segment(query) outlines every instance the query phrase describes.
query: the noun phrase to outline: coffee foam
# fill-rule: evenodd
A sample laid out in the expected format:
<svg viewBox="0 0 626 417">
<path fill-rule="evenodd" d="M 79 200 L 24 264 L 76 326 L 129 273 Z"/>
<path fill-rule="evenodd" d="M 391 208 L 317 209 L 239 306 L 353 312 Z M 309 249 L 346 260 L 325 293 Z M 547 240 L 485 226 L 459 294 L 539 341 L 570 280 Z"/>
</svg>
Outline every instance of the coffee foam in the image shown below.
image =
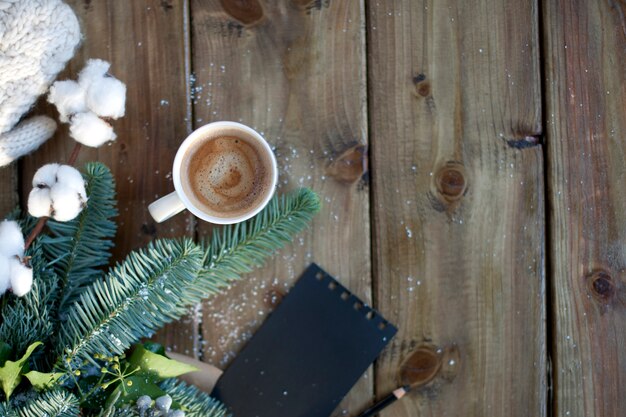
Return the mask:
<svg viewBox="0 0 626 417">
<path fill-rule="evenodd" d="M 197 207 L 210 214 L 217 217 L 237 217 L 253 210 L 260 204 L 269 191 L 272 181 L 270 173 L 271 161 L 262 145 L 250 140 L 246 139 L 246 133 L 235 129 L 230 131 L 214 132 L 200 140 L 188 150 L 185 159 L 186 163 L 182 167 L 183 189 Z"/>
</svg>

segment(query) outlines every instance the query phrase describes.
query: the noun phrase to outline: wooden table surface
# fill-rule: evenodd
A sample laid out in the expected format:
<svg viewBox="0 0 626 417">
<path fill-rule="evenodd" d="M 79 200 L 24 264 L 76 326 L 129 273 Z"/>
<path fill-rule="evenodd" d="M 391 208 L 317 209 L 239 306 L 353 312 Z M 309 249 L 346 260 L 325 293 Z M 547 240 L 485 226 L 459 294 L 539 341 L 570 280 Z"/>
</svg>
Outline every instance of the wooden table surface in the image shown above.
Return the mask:
<svg viewBox="0 0 626 417">
<path fill-rule="evenodd" d="M 184 213 L 161 225 L 152 222 L 146 204 L 172 190 L 171 165 L 177 146 L 191 130 L 214 120 L 235 120 L 256 128 L 273 145 L 281 168 L 279 192 L 309 185 L 322 196 L 324 207 L 309 231 L 295 239 L 294 244 L 225 293 L 198 306 L 185 321 L 165 328 L 157 337 L 173 349 L 224 368 L 310 261 L 320 264 L 399 327 L 398 335 L 340 406 L 335 415 L 353 415 L 396 386 L 399 367 L 417 349 L 434 351 L 441 367 L 432 381 L 381 414 L 385 416 L 626 416 L 626 3 L 621 0 L 474 0 L 70 0 L 82 23 L 84 42 L 62 77 L 74 76 L 88 57 L 111 60 L 113 73 L 128 84 L 127 116 L 114 124 L 120 138 L 113 145 L 81 152 L 79 161 L 100 160 L 116 172 L 121 224 L 115 251 L 118 258 L 158 236 L 188 235 L 205 236 L 212 227 Z M 37 152 L 0 171 L 0 209 L 5 213 L 26 197 L 34 170 L 43 163 L 66 160 L 73 146 L 65 126 Z M 45 104 L 33 111 L 53 113 Z"/>
</svg>

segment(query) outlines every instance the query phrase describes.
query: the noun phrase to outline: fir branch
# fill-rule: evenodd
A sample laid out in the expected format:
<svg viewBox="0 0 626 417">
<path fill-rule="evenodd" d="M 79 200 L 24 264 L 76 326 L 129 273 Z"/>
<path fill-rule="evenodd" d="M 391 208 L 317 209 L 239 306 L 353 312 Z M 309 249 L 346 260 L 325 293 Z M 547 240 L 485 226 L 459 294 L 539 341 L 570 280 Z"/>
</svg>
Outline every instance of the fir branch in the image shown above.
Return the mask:
<svg viewBox="0 0 626 417">
<path fill-rule="evenodd" d="M 16 409 L 17 413 L 13 415 L 21 417 L 40 417 L 44 416 L 51 417 L 76 417 L 80 415 L 79 403 L 77 398 L 71 392 L 60 389 L 43 392 L 33 399 L 28 400 L 26 404 Z"/>
<path fill-rule="evenodd" d="M 87 182 L 86 191 L 89 199 L 87 205 L 75 220 L 67 222 L 58 222 L 50 219 L 47 224 L 51 234 L 42 238 L 47 258 L 54 263 L 55 270 L 60 278 L 61 295 L 59 305 L 59 312 L 63 313 L 68 306 L 76 299 L 85 286 L 104 275 L 99 268 L 108 264 L 111 255 L 110 250 L 113 246 L 112 240 L 115 235 L 117 226 L 111 219 L 118 215 L 116 207 L 114 179 L 109 169 L 101 163 L 87 163 L 84 176 Z"/>
<path fill-rule="evenodd" d="M 16 411 L 7 403 L 4 404 L 0 403 L 0 416 L 5 417 L 19 417 Z"/>
<path fill-rule="evenodd" d="M 226 416 L 226 410 L 224 406 L 216 400 L 212 398 L 207 394 L 201 391 L 194 386 L 185 383 L 176 379 L 170 379 L 163 382 L 159 385 L 161 389 L 171 396 L 173 401 L 181 406 L 181 408 L 185 413 L 185 417 L 222 417 Z"/>
<path fill-rule="evenodd" d="M 222 235 L 215 233 L 212 244 L 203 251 L 188 239 L 174 240 L 158 240 L 148 245 L 147 249 L 131 253 L 123 263 L 115 267 L 103 281 L 97 281 L 85 288 L 79 300 L 69 309 L 67 322 L 61 329 L 57 351 L 59 355 L 67 354 L 66 361 L 71 362 L 77 358 L 91 360 L 91 355 L 97 353 L 111 356 L 121 353 L 142 337 L 149 337 L 156 330 L 165 324 L 179 318 L 186 313 L 188 307 L 198 302 L 207 295 L 216 293 L 243 273 L 248 272 L 281 247 L 308 224 L 311 218 L 319 209 L 319 198 L 310 190 L 304 189 L 280 198 L 275 197 L 265 209 L 253 220 L 224 228 Z"/>
<path fill-rule="evenodd" d="M 2 309 L 2 322 L 0 326 L 0 340 L 10 344 L 18 356 L 24 353 L 27 347 L 37 341 L 48 341 L 54 330 L 54 315 L 53 311 L 57 287 L 57 277 L 44 259 L 41 241 L 40 239 L 27 251 L 27 255 L 31 257 L 31 265 L 33 269 L 33 289 L 23 297 L 10 297 Z M 35 357 L 39 356 L 44 350 L 36 352 Z"/>
<path fill-rule="evenodd" d="M 185 313 L 185 309 L 178 307 L 178 300 L 181 295 L 181 288 L 185 288 L 194 280 L 201 265 L 202 252 L 190 239 L 172 240 L 163 239 L 152 242 L 144 249 L 130 253 L 124 262 L 116 266 L 104 280 L 94 282 L 84 290 L 79 299 L 69 309 L 67 321 L 61 329 L 57 350 L 58 355 L 67 355 L 65 360 L 70 363 L 76 359 L 92 360 L 91 356 L 96 353 L 112 356 L 120 354 L 141 338 L 151 336 L 153 332 L 167 323 L 179 318 Z"/>
<path fill-rule="evenodd" d="M 319 197 L 309 189 L 303 188 L 282 196 L 273 198 L 265 209 L 255 217 L 245 222 L 224 227 L 221 234 L 217 231 L 213 234 L 211 244 L 203 244 L 205 255 L 203 262 L 203 268 L 198 278 L 188 289 L 189 294 L 186 299 L 192 298 L 195 304 L 209 295 L 220 292 L 243 274 L 250 272 L 254 268 L 262 265 L 265 260 L 293 239 L 294 236 L 308 226 L 312 218 L 320 209 Z"/>
</svg>

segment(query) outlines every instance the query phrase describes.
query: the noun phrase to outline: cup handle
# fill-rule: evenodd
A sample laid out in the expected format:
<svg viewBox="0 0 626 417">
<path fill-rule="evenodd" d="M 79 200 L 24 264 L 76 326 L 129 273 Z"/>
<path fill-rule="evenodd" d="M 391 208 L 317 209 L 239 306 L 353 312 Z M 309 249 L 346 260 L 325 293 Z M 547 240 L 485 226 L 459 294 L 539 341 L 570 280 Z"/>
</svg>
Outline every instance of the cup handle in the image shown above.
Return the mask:
<svg viewBox="0 0 626 417">
<path fill-rule="evenodd" d="M 170 218 L 184 210 L 186 208 L 176 192 L 173 192 L 155 201 L 148 206 L 149 211 L 154 220 L 158 223 L 160 223 Z"/>
</svg>

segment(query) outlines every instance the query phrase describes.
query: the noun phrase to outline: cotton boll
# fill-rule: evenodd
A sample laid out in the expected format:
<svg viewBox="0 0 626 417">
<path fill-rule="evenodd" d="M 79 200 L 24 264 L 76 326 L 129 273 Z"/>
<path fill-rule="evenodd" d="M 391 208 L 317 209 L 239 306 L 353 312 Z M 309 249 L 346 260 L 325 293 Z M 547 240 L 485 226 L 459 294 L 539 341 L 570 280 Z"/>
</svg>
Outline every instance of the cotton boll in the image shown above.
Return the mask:
<svg viewBox="0 0 626 417">
<path fill-rule="evenodd" d="M 85 89 L 75 81 L 69 80 L 55 82 L 50 89 L 48 101 L 56 106 L 62 122 L 68 122 L 70 115 L 86 111 L 87 107 L 86 106 Z"/>
<path fill-rule="evenodd" d="M 0 258 L 0 295 L 4 294 L 10 287 L 10 271 L 9 258 L 2 256 Z"/>
<path fill-rule="evenodd" d="M 15 257 L 9 259 L 10 269 L 10 283 L 13 293 L 18 296 L 21 297 L 27 294 L 31 290 L 33 281 L 33 272 L 31 268 L 23 264 L 21 260 Z"/>
<path fill-rule="evenodd" d="M 48 217 L 51 215 L 52 207 L 52 201 L 49 188 L 33 188 L 29 194 L 28 203 L 28 211 L 31 216 L 36 217 Z"/>
<path fill-rule="evenodd" d="M 110 125 L 101 119 L 95 114 L 91 112 L 87 112 L 83 113 L 80 113 L 72 117 L 70 128 L 70 135 L 78 142 L 84 145 L 92 147 L 98 147 L 107 142 L 115 140 L 117 136 Z"/>
<path fill-rule="evenodd" d="M 84 205 L 84 201 L 77 191 L 64 184 L 58 183 L 51 189 L 50 195 L 52 202 L 53 211 L 52 216 L 55 220 L 63 222 L 71 220 L 78 216 Z"/>
<path fill-rule="evenodd" d="M 102 117 L 109 117 L 116 119 L 124 116 L 125 111 L 126 91 L 126 85 L 119 80 L 113 77 L 105 77 L 100 80 L 94 82 L 88 88 L 86 94 L 87 107 L 96 114 Z"/>
<path fill-rule="evenodd" d="M 18 223 L 14 221 L 8 221 L 6 220 L 0 223 L 0 256 L 5 257 L 9 257 L 17 255 L 23 258 L 24 252 L 24 238 L 20 227 Z"/>
<path fill-rule="evenodd" d="M 80 73 L 78 77 L 78 82 L 83 88 L 87 89 L 92 83 L 100 81 L 105 75 L 108 71 L 110 67 L 110 63 L 99 59 L 89 59 L 86 65 Z"/>
<path fill-rule="evenodd" d="M 47 164 L 39 168 L 34 175 L 32 183 L 33 187 L 40 187 L 45 186 L 49 187 L 57 182 L 57 173 L 60 165 L 56 163 Z"/>
<path fill-rule="evenodd" d="M 83 177 L 78 170 L 71 166 L 67 165 L 61 165 L 57 173 L 57 181 L 62 184 L 72 189 L 78 193 L 83 201 L 86 201 L 85 182 Z"/>
</svg>

